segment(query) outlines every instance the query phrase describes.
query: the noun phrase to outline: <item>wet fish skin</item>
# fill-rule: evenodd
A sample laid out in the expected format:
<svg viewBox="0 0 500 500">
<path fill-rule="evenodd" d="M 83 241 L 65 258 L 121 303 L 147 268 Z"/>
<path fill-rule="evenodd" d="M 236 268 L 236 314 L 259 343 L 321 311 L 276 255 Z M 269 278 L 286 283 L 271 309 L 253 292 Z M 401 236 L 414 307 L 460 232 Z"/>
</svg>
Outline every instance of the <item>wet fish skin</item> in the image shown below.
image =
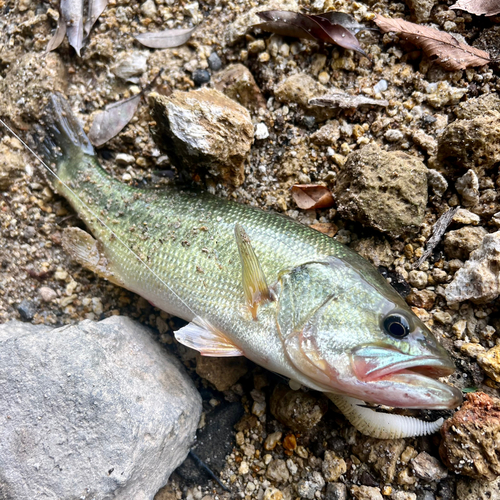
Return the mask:
<svg viewBox="0 0 500 500">
<path fill-rule="evenodd" d="M 43 157 L 57 167 L 58 179 L 51 175 L 54 189 L 67 199 L 90 230 L 97 243 L 86 233 L 76 230 L 66 242 L 66 247 L 82 264 L 114 282 L 139 294 L 160 308 L 193 323 L 176 334 L 179 340 L 207 355 L 244 355 L 256 362 L 313 389 L 351 396 L 373 403 L 412 408 L 453 408 L 461 402 L 460 392 L 435 379 L 453 372 L 454 366 L 449 356 L 424 325 L 370 263 L 329 237 L 287 218 L 206 194 L 179 190 L 174 188 L 148 189 L 132 188 L 113 179 L 100 166 L 87 139 L 62 98 L 54 96 L 45 123 L 47 131 L 39 147 Z M 242 266 L 234 227 L 242 227 L 249 239 L 273 298 L 259 303 L 254 316 L 246 298 L 242 283 Z M 411 329 L 409 335 L 401 339 L 394 338 L 383 328 L 384 321 L 391 313 L 406 317 Z"/>
</svg>

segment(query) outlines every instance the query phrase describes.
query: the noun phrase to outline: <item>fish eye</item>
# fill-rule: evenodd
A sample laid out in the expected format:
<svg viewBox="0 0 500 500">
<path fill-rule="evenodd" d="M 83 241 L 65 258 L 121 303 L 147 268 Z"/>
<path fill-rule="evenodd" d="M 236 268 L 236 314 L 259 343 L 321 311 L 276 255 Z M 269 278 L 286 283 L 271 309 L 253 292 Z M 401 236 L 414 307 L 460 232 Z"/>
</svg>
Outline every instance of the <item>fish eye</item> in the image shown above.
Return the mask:
<svg viewBox="0 0 500 500">
<path fill-rule="evenodd" d="M 408 321 L 404 315 L 400 314 L 393 313 L 385 317 L 383 322 L 383 326 L 385 330 L 388 334 L 396 339 L 402 339 L 408 336 L 410 332 L 410 326 Z"/>
</svg>

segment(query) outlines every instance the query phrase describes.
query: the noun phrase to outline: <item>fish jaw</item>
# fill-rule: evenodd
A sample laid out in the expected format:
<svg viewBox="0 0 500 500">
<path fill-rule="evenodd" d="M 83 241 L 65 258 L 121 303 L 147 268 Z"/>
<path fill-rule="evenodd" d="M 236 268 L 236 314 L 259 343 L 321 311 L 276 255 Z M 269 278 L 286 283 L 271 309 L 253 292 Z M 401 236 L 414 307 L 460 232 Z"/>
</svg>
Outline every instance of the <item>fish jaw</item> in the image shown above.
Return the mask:
<svg viewBox="0 0 500 500">
<path fill-rule="evenodd" d="M 362 346 L 353 350 L 350 355 L 350 362 L 356 383 L 360 390 L 360 396 L 366 401 L 372 401 L 389 406 L 408 408 L 449 409 L 457 407 L 462 402 L 462 393 L 457 389 L 442 382 L 437 379 L 454 373 L 455 368 L 449 356 L 435 355 L 410 356 L 396 349 L 392 346 L 377 346 Z"/>
</svg>

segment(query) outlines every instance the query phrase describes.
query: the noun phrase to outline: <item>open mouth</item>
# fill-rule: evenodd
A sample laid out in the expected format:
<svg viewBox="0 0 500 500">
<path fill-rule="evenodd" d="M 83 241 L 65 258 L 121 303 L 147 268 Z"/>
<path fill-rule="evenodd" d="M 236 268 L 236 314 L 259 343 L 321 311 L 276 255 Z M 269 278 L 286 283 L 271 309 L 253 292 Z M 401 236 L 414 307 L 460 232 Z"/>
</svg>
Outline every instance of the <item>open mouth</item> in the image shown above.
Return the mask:
<svg viewBox="0 0 500 500">
<path fill-rule="evenodd" d="M 352 352 L 352 362 L 356 376 L 361 380 L 368 382 L 391 379 L 398 375 L 415 376 L 416 381 L 425 378 L 430 378 L 434 379 L 450 375 L 455 371 L 455 367 L 449 357 L 426 355 L 416 355 L 406 354 L 390 346 L 363 346 L 356 349 Z"/>
<path fill-rule="evenodd" d="M 454 364 L 447 353 L 439 347 L 420 355 L 413 355 L 404 353 L 391 346 L 383 345 L 360 346 L 351 352 L 351 363 L 355 376 L 360 383 L 359 390 L 359 398 L 369 401 L 390 406 L 410 408 L 449 409 L 458 406 L 462 400 L 461 392 L 456 388 L 442 382 L 436 379 L 452 374 L 455 370 Z"/>
</svg>

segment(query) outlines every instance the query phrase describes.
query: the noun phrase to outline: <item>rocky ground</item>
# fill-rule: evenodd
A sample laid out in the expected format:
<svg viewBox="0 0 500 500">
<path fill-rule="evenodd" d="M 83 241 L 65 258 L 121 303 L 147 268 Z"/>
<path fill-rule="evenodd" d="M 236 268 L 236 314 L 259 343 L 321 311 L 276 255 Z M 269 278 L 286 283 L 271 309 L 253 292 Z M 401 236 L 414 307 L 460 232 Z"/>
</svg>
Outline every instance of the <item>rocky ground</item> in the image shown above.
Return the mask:
<svg viewBox="0 0 500 500">
<path fill-rule="evenodd" d="M 452 2 L 428 0 L 361 2 L 330 0 L 271 2 L 227 2 L 111 1 L 78 58 L 66 42 L 53 53 L 43 53 L 57 23 L 57 2 L 0 0 L 0 116 L 8 120 L 21 135 L 34 125 L 49 91 L 62 90 L 88 128 L 96 112 L 108 104 L 136 94 L 164 68 L 154 89 L 160 97 L 201 87 L 217 88 L 249 110 L 244 118 L 255 125 L 253 146 L 247 151 L 236 140 L 242 158 L 226 157 L 225 169 L 212 157 L 206 169 L 189 173 L 214 194 L 282 213 L 309 225 L 316 225 L 365 256 L 383 271 L 456 359 L 457 372 L 449 381 L 467 391 L 481 390 L 488 395 L 470 398 L 468 410 L 477 422 L 476 431 L 468 430 L 471 440 L 458 443 L 454 436 L 384 441 L 371 440 L 355 432 L 337 410 L 316 393 L 291 391 L 274 375 L 243 361 L 203 360 L 173 342 L 172 329 L 177 321 L 130 293 L 111 284 L 72 262 L 60 247 L 63 227 L 83 226 L 66 202 L 51 191 L 32 155 L 4 129 L 0 136 L 0 322 L 14 319 L 55 326 L 123 314 L 154 328 L 159 340 L 179 356 L 195 380 L 205 402 L 197 454 L 206 461 L 217 451 L 221 458 L 209 464 L 231 490 L 227 493 L 203 476 L 181 469 L 157 496 L 158 500 L 178 498 L 353 499 L 387 498 L 410 500 L 500 498 L 496 443 L 499 430 L 497 394 L 500 380 L 498 329 L 500 214 L 498 165 L 500 161 L 500 109 L 498 63 L 462 71 L 446 72 L 413 47 L 372 30 L 357 35 L 370 60 L 341 48 L 246 30 L 255 21 L 254 11 L 279 8 L 315 13 L 333 9 L 353 14 L 358 21 L 372 27 L 373 13 L 431 24 L 499 57 L 500 19 L 481 18 L 448 9 Z M 154 124 L 145 98 L 130 125 L 98 151 L 104 166 L 123 182 L 142 186 L 169 183 L 173 165 L 163 150 L 153 141 L 148 127 Z M 179 49 L 149 50 L 139 45 L 130 35 L 148 30 L 200 25 L 190 41 Z M 291 185 L 317 183 L 330 187 L 335 196 L 335 208 L 304 211 L 297 208 L 290 195 Z M 388 101 L 385 106 L 352 106 L 341 109 L 309 105 L 309 99 L 334 90 Z M 461 205 L 450 226 L 428 259 L 417 265 L 439 216 Z M 219 418 L 236 434 L 232 443 L 201 435 Z M 468 477 L 446 470 L 438 457 L 440 444 L 446 465 Z M 468 419 L 455 415 L 455 428 Z"/>
</svg>

